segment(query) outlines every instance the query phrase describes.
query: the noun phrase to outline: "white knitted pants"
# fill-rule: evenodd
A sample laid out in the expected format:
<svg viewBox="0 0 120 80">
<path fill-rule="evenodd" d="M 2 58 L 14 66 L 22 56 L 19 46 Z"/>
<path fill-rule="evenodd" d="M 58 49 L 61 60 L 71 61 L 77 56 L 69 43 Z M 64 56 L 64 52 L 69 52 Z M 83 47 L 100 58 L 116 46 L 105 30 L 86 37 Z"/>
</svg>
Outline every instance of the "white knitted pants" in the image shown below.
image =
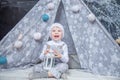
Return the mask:
<svg viewBox="0 0 120 80">
<path fill-rule="evenodd" d="M 49 72 L 53 73 L 51 74 L 56 78 L 60 78 L 62 74 L 66 72 L 68 69 L 68 64 L 66 63 L 60 63 L 56 64 L 54 68 L 50 69 Z M 40 64 L 39 64 L 35 66 L 34 65 L 33 72 L 41 72 L 48 71 L 44 69 L 43 67 L 43 63 L 42 63 Z M 41 75 L 42 75 L 42 74 L 41 73 Z"/>
</svg>

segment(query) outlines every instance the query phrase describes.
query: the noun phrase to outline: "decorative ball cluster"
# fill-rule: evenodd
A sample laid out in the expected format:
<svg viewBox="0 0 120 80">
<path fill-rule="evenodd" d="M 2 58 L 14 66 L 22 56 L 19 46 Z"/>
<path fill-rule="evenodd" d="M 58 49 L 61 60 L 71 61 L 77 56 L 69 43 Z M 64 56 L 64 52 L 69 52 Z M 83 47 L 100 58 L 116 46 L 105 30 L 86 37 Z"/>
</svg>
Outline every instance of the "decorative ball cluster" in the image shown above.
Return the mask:
<svg viewBox="0 0 120 80">
<path fill-rule="evenodd" d="M 47 6 L 48 11 L 49 10 L 53 10 L 55 7 L 54 3 L 50 2 L 52 3 L 48 3 Z M 45 14 L 42 15 L 42 19 L 45 23 L 46 22 L 49 20 L 49 15 L 45 13 Z"/>
<path fill-rule="evenodd" d="M 90 22 L 94 22 L 96 19 L 95 15 L 91 13 L 92 14 L 90 14 L 86 17 L 88 18 Z"/>
</svg>

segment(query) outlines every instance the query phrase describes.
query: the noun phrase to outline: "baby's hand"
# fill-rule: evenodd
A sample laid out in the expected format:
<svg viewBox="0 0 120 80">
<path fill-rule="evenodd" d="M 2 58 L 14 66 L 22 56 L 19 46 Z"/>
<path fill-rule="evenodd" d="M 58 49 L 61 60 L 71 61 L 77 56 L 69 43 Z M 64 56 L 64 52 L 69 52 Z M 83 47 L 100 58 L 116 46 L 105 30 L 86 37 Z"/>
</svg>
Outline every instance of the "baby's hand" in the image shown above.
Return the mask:
<svg viewBox="0 0 120 80">
<path fill-rule="evenodd" d="M 56 50 L 54 50 L 55 59 L 56 58 L 61 58 L 63 56 Z"/>
<path fill-rule="evenodd" d="M 49 53 L 51 51 L 48 49 L 46 49 L 44 53 L 45 55 Z"/>
</svg>

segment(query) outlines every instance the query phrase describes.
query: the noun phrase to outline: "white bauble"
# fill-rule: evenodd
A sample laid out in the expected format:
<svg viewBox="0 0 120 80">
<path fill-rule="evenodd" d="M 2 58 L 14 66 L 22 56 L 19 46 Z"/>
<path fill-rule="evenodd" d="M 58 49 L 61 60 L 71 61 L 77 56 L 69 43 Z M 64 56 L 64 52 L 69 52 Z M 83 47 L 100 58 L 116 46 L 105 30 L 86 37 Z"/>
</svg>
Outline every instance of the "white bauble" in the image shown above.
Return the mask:
<svg viewBox="0 0 120 80">
<path fill-rule="evenodd" d="M 77 13 L 81 10 L 80 9 L 78 5 L 76 5 L 72 7 L 72 11 L 75 13 Z"/>
<path fill-rule="evenodd" d="M 35 32 L 33 36 L 35 40 L 40 40 L 41 38 L 41 33 L 37 32 L 36 33 Z"/>
<path fill-rule="evenodd" d="M 18 37 L 18 40 L 21 40 L 23 38 L 23 34 L 21 32 Z"/>
<path fill-rule="evenodd" d="M 48 4 L 47 7 L 49 10 L 53 10 L 55 6 L 54 7 L 54 2 L 53 4 L 52 2 Z"/>
<path fill-rule="evenodd" d="M 22 41 L 17 41 L 14 43 L 14 47 L 17 48 L 21 48 L 23 44 Z"/>
<path fill-rule="evenodd" d="M 90 22 L 94 22 L 96 19 L 95 15 L 91 13 L 92 14 L 90 14 L 87 16 Z"/>
</svg>

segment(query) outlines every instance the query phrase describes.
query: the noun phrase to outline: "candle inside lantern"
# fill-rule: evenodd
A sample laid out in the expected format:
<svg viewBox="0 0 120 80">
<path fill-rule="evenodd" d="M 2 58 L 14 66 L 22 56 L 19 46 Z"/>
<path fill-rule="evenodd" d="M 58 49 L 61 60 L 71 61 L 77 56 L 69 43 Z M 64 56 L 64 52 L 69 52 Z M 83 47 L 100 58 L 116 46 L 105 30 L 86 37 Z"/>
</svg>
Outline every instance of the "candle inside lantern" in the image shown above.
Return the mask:
<svg viewBox="0 0 120 80">
<path fill-rule="evenodd" d="M 51 51 L 51 53 L 48 53 L 44 59 L 44 69 L 48 70 L 54 67 L 55 63 L 55 60 L 54 55 Z"/>
</svg>

